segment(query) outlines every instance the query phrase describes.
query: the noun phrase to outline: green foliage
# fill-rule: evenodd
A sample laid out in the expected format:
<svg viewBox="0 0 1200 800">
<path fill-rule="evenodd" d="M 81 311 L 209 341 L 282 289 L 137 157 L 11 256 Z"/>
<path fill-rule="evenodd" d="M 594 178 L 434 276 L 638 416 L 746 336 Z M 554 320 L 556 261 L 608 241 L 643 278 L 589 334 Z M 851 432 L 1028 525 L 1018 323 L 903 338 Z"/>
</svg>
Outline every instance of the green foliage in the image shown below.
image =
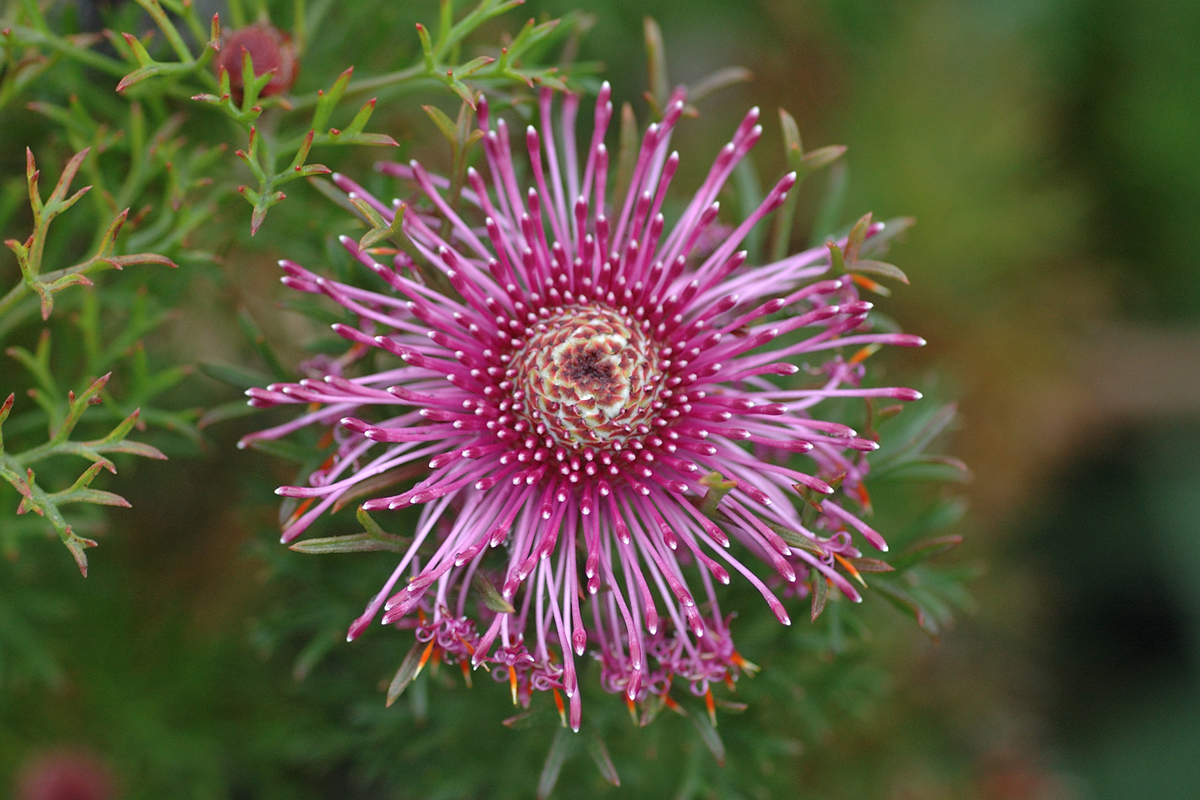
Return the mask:
<svg viewBox="0 0 1200 800">
<path fill-rule="evenodd" d="M 62 508 L 77 503 L 128 507 L 128 502 L 120 495 L 90 487 L 101 470 L 117 471 L 109 453 L 125 453 L 160 459 L 166 458 L 156 448 L 125 439 L 138 421 L 140 409 L 135 408 L 105 436 L 85 442 L 70 439 L 88 407 L 101 402 L 112 371 L 90 379 L 113 360 L 99 352 L 97 308 L 93 295 L 92 313 L 81 315 L 79 323 L 88 351 L 80 393 L 63 389 L 51 366 L 50 330 L 44 329 L 34 352 L 15 345 L 5 352 L 24 366 L 37 385 L 28 392 L 49 424 L 49 439 L 45 443 L 22 450 L 6 449 L 0 437 L 0 476 L 21 496 L 15 514 L 31 512 L 45 518 L 72 554 L 85 577 L 88 565 L 85 550 L 98 543 L 77 534 Z M 26 149 L 26 176 L 34 229 L 24 242 L 9 239 L 6 243 L 16 256 L 22 279 L 0 302 L 0 331 L 16 328 L 29 304 L 21 305 L 30 290 L 39 297 L 42 321 L 50 319 L 55 295 L 73 285 L 95 286 L 88 274 L 134 265 L 153 264 L 176 266 L 169 258 L 152 253 L 116 254 L 117 239 L 130 210 L 126 207 L 99 235 L 99 243 L 91 257 L 67 268 L 44 270 L 47 238 L 51 222 L 81 199 L 92 187 L 85 187 L 68 197 L 69 187 L 90 153 L 86 147 L 68 161 L 50 195 L 43 200 L 38 185 L 39 174 L 32 151 Z M 80 456 L 93 463 L 67 488 L 49 493 L 37 479 L 33 465 L 62 454 Z M 146 372 L 144 359 L 134 359 L 134 392 L 148 398 L 179 381 L 178 369 L 153 377 Z M 13 409 L 15 394 L 9 394 L 0 409 L 0 427 L 7 421 Z M 142 333 L 139 318 L 131 319 L 132 340 Z M 22 426 L 21 414 L 12 423 Z"/>
</svg>

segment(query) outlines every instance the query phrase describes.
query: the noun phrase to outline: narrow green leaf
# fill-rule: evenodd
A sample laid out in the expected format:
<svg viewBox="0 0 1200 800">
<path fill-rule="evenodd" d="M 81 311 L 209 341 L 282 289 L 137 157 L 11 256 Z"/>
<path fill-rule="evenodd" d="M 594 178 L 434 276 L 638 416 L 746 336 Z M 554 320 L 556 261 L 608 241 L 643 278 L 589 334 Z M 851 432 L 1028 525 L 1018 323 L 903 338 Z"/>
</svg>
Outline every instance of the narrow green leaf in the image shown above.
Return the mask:
<svg viewBox="0 0 1200 800">
<path fill-rule="evenodd" d="M 823 611 L 826 605 L 828 597 L 828 588 L 826 580 L 823 574 L 814 568 L 810 572 L 812 579 L 811 614 L 811 619 L 814 623 Z"/>
<path fill-rule="evenodd" d="M 129 508 L 131 504 L 123 497 L 114 493 L 101 490 L 89 489 L 82 489 L 53 495 L 56 505 L 60 506 L 73 503 L 86 503 L 109 506 Z"/>
<path fill-rule="evenodd" d="M 458 146 L 458 132 L 455 124 L 446 114 L 436 107 L 431 105 L 423 105 L 422 108 L 435 124 L 446 140 L 453 146 Z"/>
<path fill-rule="evenodd" d="M 592 731 L 588 739 L 588 750 L 602 777 L 613 786 L 621 786 L 620 778 L 603 739 L 597 731 Z"/>
<path fill-rule="evenodd" d="M 859 219 L 852 227 L 847 237 L 847 242 L 843 252 L 846 264 L 854 264 L 858 259 L 861 248 L 865 240 L 866 234 L 871 224 L 872 214 L 868 212 Z"/>
<path fill-rule="evenodd" d="M 769 520 L 763 520 L 766 525 L 777 534 L 791 547 L 797 547 L 820 557 L 824 557 L 829 554 L 821 547 L 819 543 L 801 533 Z"/>
<path fill-rule="evenodd" d="M 496 59 L 485 56 L 481 56 L 475 58 L 468 62 L 457 67 L 453 71 L 454 77 L 460 79 L 471 76 L 489 64 L 494 63 Z"/>
<path fill-rule="evenodd" d="M 863 557 L 846 559 L 860 572 L 871 573 L 882 573 L 891 572 L 895 570 L 894 566 L 878 559 Z"/>
<path fill-rule="evenodd" d="M 875 581 L 875 590 L 900 611 L 914 619 L 920 628 L 936 642 L 940 639 L 940 628 L 933 616 L 915 599 L 905 591 L 889 583 L 881 581 Z"/>
<path fill-rule="evenodd" d="M 659 117 L 664 113 L 666 102 L 670 93 L 666 64 L 666 56 L 660 27 L 652 17 L 648 16 L 644 18 L 644 36 L 647 55 L 648 83 L 650 90 L 650 96 L 655 106 L 656 113 Z"/>
<path fill-rule="evenodd" d="M 309 462 L 313 455 L 311 449 L 289 442 L 274 440 L 256 440 L 249 443 L 250 447 L 279 458 L 301 464 Z"/>
<path fill-rule="evenodd" d="M 326 129 L 334 109 L 344 95 L 353 73 L 353 66 L 342 72 L 328 91 L 318 91 L 318 100 L 311 126 L 315 131 L 322 131 Z"/>
<path fill-rule="evenodd" d="M 726 751 L 720 735 L 710 722 L 706 714 L 690 714 L 689 718 L 698 731 L 703 742 L 717 762 L 718 766 L 724 767 L 726 760 Z"/>
<path fill-rule="evenodd" d="M 631 105 L 626 101 L 621 108 L 621 116 L 618 154 L 616 167 L 616 180 L 614 184 L 612 198 L 622 198 L 626 196 L 636 163 L 639 148 L 637 120 Z"/>
<path fill-rule="evenodd" d="M 341 628 L 322 631 L 314 635 L 299 653 L 294 663 L 292 672 L 294 680 L 298 683 L 304 681 L 312 671 L 329 652 L 341 642 L 343 638 Z"/>
<path fill-rule="evenodd" d="M 423 642 L 417 641 L 406 655 L 389 686 L 387 693 L 386 707 L 390 707 L 400 696 L 420 672 L 422 653 L 427 644 Z"/>
<path fill-rule="evenodd" d="M 573 741 L 571 730 L 564 728 L 559 728 L 552 742 L 537 785 L 537 800 L 546 800 L 555 787 L 563 765 L 571 753 Z"/>
<path fill-rule="evenodd" d="M 801 159 L 801 163 L 805 171 L 812 172 L 829 165 L 836 161 L 849 149 L 843 145 L 830 145 L 804 154 Z"/>
<path fill-rule="evenodd" d="M 11 393 L 0 407 L 0 454 L 4 453 L 3 437 L 2 426 L 9 416 L 15 400 L 15 393 Z"/>
<path fill-rule="evenodd" d="M 898 280 L 905 284 L 909 284 L 909 280 L 904 272 L 897 267 L 889 263 L 871 260 L 860 259 L 850 265 L 850 269 L 856 272 L 864 272 L 882 275 L 891 278 Z"/>
<path fill-rule="evenodd" d="M 753 73 L 744 67 L 734 66 L 720 69 L 703 78 L 691 87 L 688 93 L 688 101 L 696 103 L 711 94 L 733 85 L 750 81 L 753 77 Z"/>
<path fill-rule="evenodd" d="M 860 256 L 877 254 L 886 251 L 891 242 L 901 236 L 916 223 L 916 219 L 909 217 L 901 217 L 888 220 L 884 223 L 884 227 L 870 238 L 864 242 Z"/>
<path fill-rule="evenodd" d="M 197 428 L 201 430 L 215 424 L 259 413 L 260 409 L 250 405 L 243 400 L 238 400 L 219 405 L 206 411 L 197 422 Z"/>
<path fill-rule="evenodd" d="M 961 544 L 963 540 L 962 535 L 950 535 L 923 540 L 911 546 L 892 560 L 891 565 L 895 570 L 902 571 L 945 553 Z"/>
<path fill-rule="evenodd" d="M 476 572 L 474 580 L 475 587 L 480 593 L 486 606 L 491 610 L 497 613 L 515 614 L 516 609 L 495 587 L 482 573 Z"/>
<path fill-rule="evenodd" d="M 352 553 L 385 551 L 404 554 L 409 544 L 409 540 L 383 533 L 377 535 L 366 532 L 357 534 L 303 540 L 290 545 L 289 549 L 302 553 L 319 555 L 337 553 Z"/>
<path fill-rule="evenodd" d="M 290 373 L 285 369 L 266 340 L 265 336 L 246 308 L 241 308 L 238 316 L 239 324 L 245 336 L 260 354 L 277 381 L 289 381 L 291 377 Z"/>
<path fill-rule="evenodd" d="M 201 372 L 211 378 L 240 390 L 265 386 L 272 382 L 272 377 L 256 370 L 236 365 L 230 365 L 211 362 L 200 362 L 198 365 Z"/>
</svg>

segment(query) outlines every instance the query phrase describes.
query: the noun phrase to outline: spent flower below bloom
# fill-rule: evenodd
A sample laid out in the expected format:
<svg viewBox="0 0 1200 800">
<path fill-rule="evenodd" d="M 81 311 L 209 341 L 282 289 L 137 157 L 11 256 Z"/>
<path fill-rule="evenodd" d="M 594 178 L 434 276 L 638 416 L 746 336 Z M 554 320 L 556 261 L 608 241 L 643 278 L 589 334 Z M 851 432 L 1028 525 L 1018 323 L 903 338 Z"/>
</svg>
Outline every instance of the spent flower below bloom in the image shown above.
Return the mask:
<svg viewBox="0 0 1200 800">
<path fill-rule="evenodd" d="M 242 444 L 276 438 L 309 425 L 330 426 L 336 452 L 303 486 L 282 486 L 277 493 L 301 501 L 282 534 L 290 543 L 344 496 L 383 473 L 419 464 L 423 477 L 405 492 L 364 502 L 365 510 L 422 506 L 413 540 L 383 587 L 348 631 L 353 640 L 382 612 L 382 623 L 415 628 L 422 666 L 432 653 L 444 661 L 488 667 L 525 704 L 536 689 L 566 692 L 572 728 L 582 719 L 576 660 L 592 648 L 603 688 L 635 702 L 666 694 L 677 677 L 698 696 L 755 668 L 736 651 L 714 587 L 736 573 L 756 587 L 781 623 L 791 623 L 784 605 L 748 563 L 765 562 L 793 597 L 818 573 L 853 601 L 861 596 L 837 567 L 860 555 L 853 533 L 882 551 L 887 544 L 843 498 L 865 506 L 866 454 L 878 446 L 845 425 L 813 416 L 827 398 L 919 398 L 910 388 L 863 388 L 864 358 L 882 344 L 921 346 L 916 335 L 875 331 L 851 275 L 834 273 L 841 249 L 821 247 L 754 267 L 736 250 L 753 226 L 783 203 L 797 176 L 785 175 L 747 219 L 718 237 L 718 192 L 761 134 L 757 108 L 748 113 L 677 220 L 669 229 L 661 209 L 680 160 L 668 145 L 685 103 L 680 89 L 643 138 L 625 197 L 609 197 L 609 155 L 603 141 L 614 111 L 607 83 L 599 93 L 591 142 L 580 159 L 574 136 L 579 97 L 566 94 L 555 129 L 552 92 L 540 95 L 540 127 L 525 132 L 532 186 L 520 185 L 509 128 L 478 105 L 487 176 L 470 169 L 461 216 L 445 198 L 450 184 L 417 164 L 381 164 L 380 170 L 417 186 L 413 207 L 384 204 L 342 175 L 334 183 L 391 224 L 396 214 L 422 265 L 395 251 L 390 266 L 346 236 L 342 245 L 391 289 L 372 291 L 327 279 L 290 261 L 281 262 L 287 287 L 329 297 L 357 315 L 358 324 L 333 326 L 353 346 L 324 376 L 249 390 L 252 405 L 311 404 L 302 417 L 246 437 Z M 395 368 L 348 378 L 354 359 L 377 348 L 396 356 Z M 470 591 L 478 576 L 495 577 L 492 602 L 480 603 Z M 779 377 L 798 373 L 807 368 L 809 388 L 786 388 Z M 867 246 L 884 238 L 877 222 L 864 230 Z M 815 467 L 806 472 L 790 462 L 803 452 Z M 487 554 L 502 545 L 502 570 Z"/>
</svg>

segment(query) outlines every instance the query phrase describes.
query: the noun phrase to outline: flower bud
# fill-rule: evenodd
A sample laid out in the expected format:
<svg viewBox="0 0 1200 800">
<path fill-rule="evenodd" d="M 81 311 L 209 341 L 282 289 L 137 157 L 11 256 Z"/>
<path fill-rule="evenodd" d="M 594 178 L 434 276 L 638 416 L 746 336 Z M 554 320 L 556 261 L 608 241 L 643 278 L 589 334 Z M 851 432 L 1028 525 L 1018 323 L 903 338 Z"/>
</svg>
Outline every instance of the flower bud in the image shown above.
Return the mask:
<svg viewBox="0 0 1200 800">
<path fill-rule="evenodd" d="M 298 65 L 294 48 L 287 33 L 269 24 L 257 23 L 233 32 L 224 42 L 214 62 L 214 69 L 219 73 L 222 68 L 228 72 L 235 101 L 240 102 L 243 88 L 242 52 L 248 52 L 251 58 L 255 76 L 259 77 L 274 69 L 274 75 L 260 93 L 259 97 L 266 97 L 286 92 L 294 83 L 298 73 Z"/>
</svg>

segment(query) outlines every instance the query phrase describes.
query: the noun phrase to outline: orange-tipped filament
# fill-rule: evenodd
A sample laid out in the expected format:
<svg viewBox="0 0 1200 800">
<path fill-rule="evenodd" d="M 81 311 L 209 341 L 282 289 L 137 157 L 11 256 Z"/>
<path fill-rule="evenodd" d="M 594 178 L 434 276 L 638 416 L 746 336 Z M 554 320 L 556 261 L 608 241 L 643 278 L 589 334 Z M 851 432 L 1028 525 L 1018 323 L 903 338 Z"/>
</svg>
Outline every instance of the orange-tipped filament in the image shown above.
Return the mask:
<svg viewBox="0 0 1200 800">
<path fill-rule="evenodd" d="M 872 505 L 870 496 L 864 484 L 858 483 L 853 489 L 862 508 L 869 513 Z"/>
<path fill-rule="evenodd" d="M 427 645 L 423 652 L 413 676 L 414 680 L 420 673 L 428 661 L 434 649 L 434 641 L 431 640 Z"/>
<path fill-rule="evenodd" d="M 864 588 L 868 586 L 865 581 L 857 570 L 849 561 L 838 554 L 834 553 L 834 558 L 845 568 L 847 572 L 861 584 Z"/>
<path fill-rule="evenodd" d="M 567 723 L 566 712 L 563 699 L 557 688 L 552 689 L 557 710 L 560 716 L 562 727 L 567 728 Z"/>
<path fill-rule="evenodd" d="M 851 273 L 850 276 L 853 282 L 862 288 L 885 297 L 890 296 L 891 290 L 875 281 L 859 273 Z"/>
<path fill-rule="evenodd" d="M 283 529 L 291 527 L 308 509 L 314 502 L 316 498 L 310 497 L 300 502 L 295 510 L 282 525 Z"/>
<path fill-rule="evenodd" d="M 881 349 L 880 343 L 872 343 L 861 348 L 847 361 L 851 365 L 859 364 Z"/>
<path fill-rule="evenodd" d="M 731 657 L 731 661 L 743 672 L 752 678 L 761 668 L 756 664 L 747 660 L 736 651 L 734 651 Z"/>
<path fill-rule="evenodd" d="M 321 450 L 329 446 L 334 443 L 333 429 L 329 428 L 322 436 L 319 440 L 316 449 Z M 333 463 L 334 455 L 331 454 L 320 469 L 326 469 Z M 315 411 L 319 409 L 321 405 L 320 403 L 310 404 L 310 411 Z"/>
</svg>

